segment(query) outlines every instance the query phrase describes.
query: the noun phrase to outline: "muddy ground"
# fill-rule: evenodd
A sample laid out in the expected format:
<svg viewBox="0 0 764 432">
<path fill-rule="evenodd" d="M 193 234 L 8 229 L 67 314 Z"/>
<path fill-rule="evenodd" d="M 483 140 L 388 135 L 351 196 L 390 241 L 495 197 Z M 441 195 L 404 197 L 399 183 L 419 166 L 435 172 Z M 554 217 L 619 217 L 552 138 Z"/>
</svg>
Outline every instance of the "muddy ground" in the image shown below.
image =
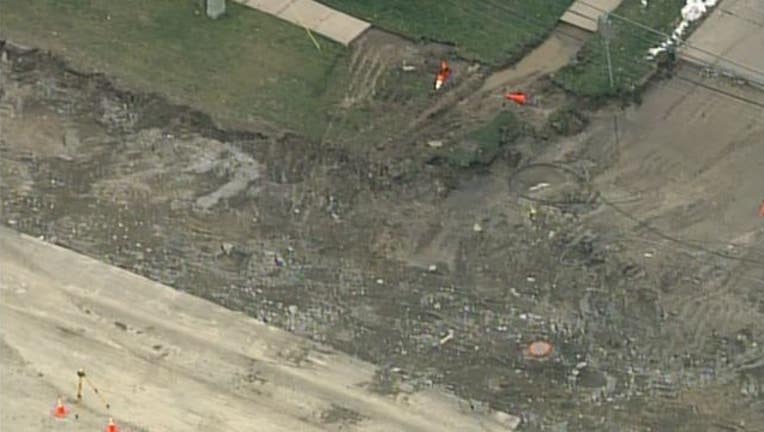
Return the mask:
<svg viewBox="0 0 764 432">
<path fill-rule="evenodd" d="M 523 416 L 522 430 L 563 431 L 751 431 L 764 429 L 764 341 L 762 337 L 764 245 L 753 202 L 734 208 L 748 211 L 743 232 L 731 221 L 724 233 L 689 244 L 665 234 L 668 230 L 685 239 L 686 211 L 713 231 L 715 212 L 696 204 L 666 205 L 677 196 L 653 195 L 685 155 L 672 153 L 673 166 L 658 147 L 639 153 L 646 121 L 640 109 L 621 113 L 622 141 L 613 146 L 610 113 L 594 113 L 592 129 L 574 137 L 523 136 L 507 154 L 479 170 L 461 171 L 429 162 L 427 139 L 458 138 L 463 123 L 484 121 L 477 113 L 496 102 L 488 96 L 477 102 L 463 95 L 484 85 L 480 74 L 423 110 L 395 112 L 359 126 L 357 134 L 327 135 L 322 142 L 308 142 L 295 135 L 220 130 L 203 114 L 167 103 L 161 97 L 115 90 L 104 77 L 76 74 L 56 59 L 40 53 L 4 53 L 0 120 L 2 124 L 2 220 L 5 225 L 103 260 L 330 345 L 379 365 L 376 390 L 387 394 L 440 384 L 471 400 L 476 411 L 489 407 Z M 761 123 L 730 109 L 728 121 L 740 121 L 747 133 L 737 135 L 738 147 L 749 149 L 761 136 Z M 522 351 L 537 338 L 552 342 L 556 350 L 546 361 L 529 360 Z M 550 111 L 542 108 L 523 117 L 540 128 Z M 392 107 L 396 96 L 372 88 L 366 92 Z M 725 172 L 739 171 L 739 182 L 755 182 L 734 162 Z M 743 159 L 754 165 L 762 153 L 758 150 Z M 679 101 L 658 99 L 657 105 L 679 106 Z M 697 186 L 695 197 L 702 202 L 700 183 L 674 183 Z M 702 123 L 701 114 L 688 109 L 690 119 Z M 709 165 L 705 185 L 717 177 Z M 373 84 L 373 79 L 357 83 L 361 90 Z M 565 97 L 551 91 L 548 101 Z"/>
</svg>

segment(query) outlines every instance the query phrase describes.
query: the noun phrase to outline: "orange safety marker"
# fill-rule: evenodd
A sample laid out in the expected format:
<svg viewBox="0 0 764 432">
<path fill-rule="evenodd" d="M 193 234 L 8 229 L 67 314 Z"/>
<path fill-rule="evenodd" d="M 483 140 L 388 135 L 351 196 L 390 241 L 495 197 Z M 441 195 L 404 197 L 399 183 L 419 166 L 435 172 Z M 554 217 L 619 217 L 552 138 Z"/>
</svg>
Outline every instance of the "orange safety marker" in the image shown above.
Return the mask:
<svg viewBox="0 0 764 432">
<path fill-rule="evenodd" d="M 62 398 L 58 398 L 56 406 L 52 411 L 53 418 L 54 417 L 58 419 L 65 419 L 68 415 L 70 411 L 70 409 L 64 405 L 61 399 Z"/>
<path fill-rule="evenodd" d="M 114 423 L 113 418 L 109 418 L 109 422 L 105 430 L 105 432 L 119 432 L 119 427 Z"/>
<path fill-rule="evenodd" d="M 519 105 L 524 105 L 529 102 L 529 98 L 525 93 L 521 92 L 508 92 L 510 93 L 506 93 L 505 98 L 518 104 Z"/>
<path fill-rule="evenodd" d="M 549 342 L 541 340 L 539 340 L 531 343 L 524 348 L 523 353 L 526 358 L 534 360 L 543 360 L 549 357 L 554 351 L 553 345 Z"/>
<path fill-rule="evenodd" d="M 451 70 L 447 63 L 444 59 L 442 62 L 441 60 L 440 70 L 436 77 L 434 86 L 435 90 L 439 90 L 448 80 L 451 74 Z"/>
</svg>

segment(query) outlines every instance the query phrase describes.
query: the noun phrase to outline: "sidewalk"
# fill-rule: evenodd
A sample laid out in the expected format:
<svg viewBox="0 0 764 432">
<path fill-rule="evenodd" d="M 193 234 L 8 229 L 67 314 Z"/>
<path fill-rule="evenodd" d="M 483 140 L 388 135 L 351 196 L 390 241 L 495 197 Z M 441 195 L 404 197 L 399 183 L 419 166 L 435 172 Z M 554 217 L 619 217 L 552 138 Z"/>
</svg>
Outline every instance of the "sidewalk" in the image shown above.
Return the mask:
<svg viewBox="0 0 764 432">
<path fill-rule="evenodd" d="M 307 28 L 316 33 L 320 34 L 341 44 L 347 46 L 362 34 L 371 24 L 348 15 L 311 0 L 233 0 L 242 4 L 272 15 L 299 26 Z"/>
</svg>

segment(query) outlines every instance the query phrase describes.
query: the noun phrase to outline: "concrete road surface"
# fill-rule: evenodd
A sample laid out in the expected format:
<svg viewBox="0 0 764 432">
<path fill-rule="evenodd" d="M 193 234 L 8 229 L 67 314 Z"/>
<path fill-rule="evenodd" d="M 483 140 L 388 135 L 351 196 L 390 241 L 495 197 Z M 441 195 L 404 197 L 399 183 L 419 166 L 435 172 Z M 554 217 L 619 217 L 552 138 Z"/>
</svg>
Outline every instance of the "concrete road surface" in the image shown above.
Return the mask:
<svg viewBox="0 0 764 432">
<path fill-rule="evenodd" d="M 619 6 L 622 0 L 588 0 L 586 1 L 576 0 L 561 17 L 562 22 L 572 25 L 591 32 L 598 32 L 598 23 L 600 16 L 604 15 L 604 11 L 612 12 Z"/>
<path fill-rule="evenodd" d="M 680 49 L 680 56 L 690 62 L 715 65 L 764 88 L 764 0 L 723 0 L 714 9 L 711 14 L 689 38 L 688 43 Z"/>
<path fill-rule="evenodd" d="M 511 431 L 520 420 L 499 412 L 472 413 L 464 402 L 433 390 L 392 396 L 377 395 L 367 387 L 373 381 L 374 367 L 212 304 L 103 263 L 0 227 L 0 320 L 0 353 L 2 357 L 0 431 L 103 431 L 111 415 L 123 431 L 181 432 L 190 431 L 285 431 L 433 431 Z M 74 406 L 78 368 L 83 368 L 90 380 L 110 404 L 109 410 L 86 385 L 82 406 Z M 49 414 L 60 394 L 73 409 L 66 421 L 56 420 Z"/>
</svg>

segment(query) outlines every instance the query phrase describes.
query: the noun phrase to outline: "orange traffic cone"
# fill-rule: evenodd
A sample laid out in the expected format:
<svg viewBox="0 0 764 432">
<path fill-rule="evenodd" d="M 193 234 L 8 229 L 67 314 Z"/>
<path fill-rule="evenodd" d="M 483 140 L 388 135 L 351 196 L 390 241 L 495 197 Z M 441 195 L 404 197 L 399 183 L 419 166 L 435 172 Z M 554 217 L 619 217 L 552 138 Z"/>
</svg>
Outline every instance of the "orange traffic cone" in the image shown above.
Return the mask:
<svg viewBox="0 0 764 432">
<path fill-rule="evenodd" d="M 118 427 L 114 422 L 112 418 L 109 418 L 109 423 L 106 428 L 105 431 L 108 432 L 119 432 L 119 428 Z"/>
<path fill-rule="evenodd" d="M 528 101 L 528 97 L 525 93 L 519 92 L 510 92 L 505 95 L 506 99 L 514 102 L 520 105 L 525 105 Z"/>
<path fill-rule="evenodd" d="M 440 70 L 436 77 L 434 88 L 437 90 L 441 88 L 448 80 L 451 74 L 451 70 L 446 61 L 441 61 Z"/>
<path fill-rule="evenodd" d="M 53 417 L 57 418 L 58 419 L 65 419 L 68 415 L 70 411 L 62 402 L 61 398 L 58 398 L 56 406 L 53 410 L 52 413 Z"/>
</svg>

